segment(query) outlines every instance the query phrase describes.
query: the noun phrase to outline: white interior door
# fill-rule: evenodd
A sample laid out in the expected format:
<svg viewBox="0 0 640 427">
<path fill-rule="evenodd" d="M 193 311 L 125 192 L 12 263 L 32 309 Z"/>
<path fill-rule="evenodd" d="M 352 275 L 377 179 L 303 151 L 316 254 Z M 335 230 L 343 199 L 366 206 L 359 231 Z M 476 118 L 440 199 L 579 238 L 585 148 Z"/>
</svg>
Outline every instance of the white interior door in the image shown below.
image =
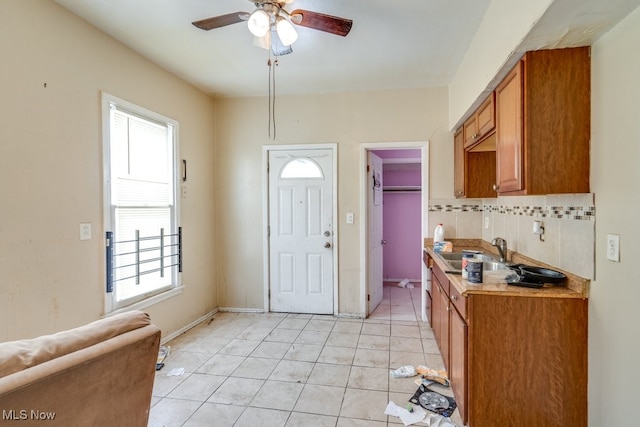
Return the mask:
<svg viewBox="0 0 640 427">
<path fill-rule="evenodd" d="M 383 296 L 383 193 L 383 166 L 381 158 L 369 151 L 368 153 L 368 182 L 367 186 L 368 228 L 368 314 L 372 313 L 382 300 Z"/>
<path fill-rule="evenodd" d="M 333 262 L 334 231 L 333 224 L 333 151 L 329 149 L 269 150 L 269 252 L 270 310 L 276 312 L 330 314 L 334 313 Z"/>
</svg>

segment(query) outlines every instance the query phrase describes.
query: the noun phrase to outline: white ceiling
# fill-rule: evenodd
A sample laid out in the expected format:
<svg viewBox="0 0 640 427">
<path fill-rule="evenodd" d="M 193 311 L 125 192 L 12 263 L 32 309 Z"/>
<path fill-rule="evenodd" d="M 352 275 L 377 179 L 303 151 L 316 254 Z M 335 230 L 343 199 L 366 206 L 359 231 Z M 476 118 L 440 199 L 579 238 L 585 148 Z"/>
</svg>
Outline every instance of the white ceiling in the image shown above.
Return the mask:
<svg viewBox="0 0 640 427">
<path fill-rule="evenodd" d="M 451 80 L 491 0 L 295 0 L 286 10 L 304 9 L 351 19 L 355 22 L 350 33 L 346 38 L 298 26 L 299 39 L 293 46 L 293 53 L 279 58 L 276 83 L 278 94 L 319 93 L 394 88 L 404 88 L 447 85 Z M 253 45 L 253 39 L 244 22 L 204 32 L 191 25 L 192 21 L 238 11 L 251 11 L 256 8 L 251 1 L 243 0 L 55 0 L 60 4 L 159 65 L 210 94 L 228 96 L 262 96 L 268 93 L 267 51 Z"/>
<path fill-rule="evenodd" d="M 355 22 L 350 33 L 346 38 L 298 26 L 299 39 L 293 46 L 293 53 L 279 58 L 276 81 L 278 94 L 301 94 L 441 86 L 450 83 L 491 1 L 490 0 L 296 0 L 285 9 L 304 9 L 351 19 Z M 253 45 L 253 38 L 244 22 L 206 32 L 191 25 L 192 21 L 239 11 L 250 12 L 255 8 L 252 1 L 242 0 L 54 0 L 63 6 L 142 55 L 209 94 L 228 97 L 245 96 L 265 96 L 268 92 L 267 51 Z M 589 45 L 639 5 L 640 0 L 551 0 L 549 8 L 508 60 L 514 61 L 519 52 L 544 48 Z"/>
</svg>

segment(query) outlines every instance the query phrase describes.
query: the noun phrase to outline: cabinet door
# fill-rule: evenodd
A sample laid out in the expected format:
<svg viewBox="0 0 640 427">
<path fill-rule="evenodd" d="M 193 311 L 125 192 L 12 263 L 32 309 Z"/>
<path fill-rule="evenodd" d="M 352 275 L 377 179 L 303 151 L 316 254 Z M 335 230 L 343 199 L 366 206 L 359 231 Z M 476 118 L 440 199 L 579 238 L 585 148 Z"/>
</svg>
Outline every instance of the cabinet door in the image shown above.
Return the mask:
<svg viewBox="0 0 640 427">
<path fill-rule="evenodd" d="M 457 198 L 461 198 L 465 197 L 465 158 L 464 142 L 463 129 L 461 128 L 454 134 L 454 196 Z"/>
<path fill-rule="evenodd" d="M 523 170 L 523 93 L 522 62 L 519 62 L 500 84 L 496 89 L 496 114 L 497 118 L 496 133 L 496 156 L 497 168 L 496 172 L 497 184 L 496 189 L 498 193 L 520 191 L 524 189 Z"/>
<path fill-rule="evenodd" d="M 495 126 L 495 112 L 494 93 L 492 92 L 486 100 L 481 104 L 476 113 L 476 120 L 479 138 L 482 138 L 489 133 L 494 130 Z"/>
<path fill-rule="evenodd" d="M 463 124 L 464 146 L 466 148 L 474 145 L 478 140 L 478 133 L 477 122 L 475 113 Z"/>
<path fill-rule="evenodd" d="M 438 296 L 441 300 L 440 323 L 440 334 L 441 336 L 440 349 L 444 364 L 447 371 L 450 369 L 450 338 L 449 333 L 450 325 L 449 312 L 451 309 L 449 299 L 445 292 L 439 287 L 440 292 Z"/>
<path fill-rule="evenodd" d="M 450 359 L 449 376 L 451 381 L 454 394 L 462 420 L 463 424 L 467 424 L 467 407 L 466 409 L 467 396 L 467 325 L 455 309 L 452 307 L 450 311 Z"/>
<path fill-rule="evenodd" d="M 432 280 L 431 292 L 432 300 L 432 311 L 431 315 L 432 321 L 431 326 L 433 330 L 436 341 L 439 346 L 442 341 L 441 328 L 442 318 L 442 314 L 441 314 L 444 309 L 442 302 L 441 294 L 442 292 L 441 287 L 435 274 L 433 274 L 433 269 L 431 274 Z"/>
</svg>

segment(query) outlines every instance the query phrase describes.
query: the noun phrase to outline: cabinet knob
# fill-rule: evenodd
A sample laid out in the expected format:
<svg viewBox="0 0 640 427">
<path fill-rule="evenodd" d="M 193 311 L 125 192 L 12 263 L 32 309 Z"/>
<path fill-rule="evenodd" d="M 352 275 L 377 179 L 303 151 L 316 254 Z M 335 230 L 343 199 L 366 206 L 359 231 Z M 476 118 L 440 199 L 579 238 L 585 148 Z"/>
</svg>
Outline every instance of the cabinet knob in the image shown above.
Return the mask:
<svg viewBox="0 0 640 427">
<path fill-rule="evenodd" d="M 493 186 L 493 190 L 496 191 L 498 191 L 500 187 L 498 184 L 494 184 Z"/>
<path fill-rule="evenodd" d="M 451 297 L 452 301 L 456 301 L 457 300 L 457 296 L 456 295 L 452 295 Z"/>
</svg>

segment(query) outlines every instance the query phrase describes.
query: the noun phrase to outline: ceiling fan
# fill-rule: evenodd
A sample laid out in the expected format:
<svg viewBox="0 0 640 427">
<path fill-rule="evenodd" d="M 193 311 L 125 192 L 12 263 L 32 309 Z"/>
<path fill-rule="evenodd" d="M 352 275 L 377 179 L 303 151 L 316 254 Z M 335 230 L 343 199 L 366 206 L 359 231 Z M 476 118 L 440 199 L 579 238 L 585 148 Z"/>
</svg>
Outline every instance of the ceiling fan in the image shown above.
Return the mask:
<svg viewBox="0 0 640 427">
<path fill-rule="evenodd" d="M 250 31 L 256 38 L 256 44 L 273 51 L 274 55 L 283 55 L 292 52 L 291 46 L 298 38 L 294 25 L 301 26 L 345 37 L 350 32 L 353 22 L 352 20 L 311 11 L 299 9 L 288 12 L 284 7 L 295 0 L 248 0 L 254 3 L 256 9 L 252 12 L 236 12 L 191 22 L 196 27 L 205 30 L 209 30 L 241 22 L 246 21 Z"/>
</svg>

